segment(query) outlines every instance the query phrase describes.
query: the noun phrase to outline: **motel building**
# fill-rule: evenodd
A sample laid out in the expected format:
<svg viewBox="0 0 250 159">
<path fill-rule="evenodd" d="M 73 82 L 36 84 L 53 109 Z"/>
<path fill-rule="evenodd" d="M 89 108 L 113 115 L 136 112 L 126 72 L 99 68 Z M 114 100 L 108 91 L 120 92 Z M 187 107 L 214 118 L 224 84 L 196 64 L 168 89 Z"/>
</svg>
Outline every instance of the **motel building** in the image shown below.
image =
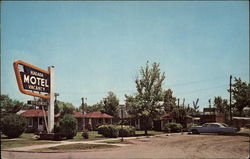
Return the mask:
<svg viewBox="0 0 250 159">
<path fill-rule="evenodd" d="M 80 112 L 75 112 L 72 114 L 77 120 L 78 131 L 82 131 L 85 128 L 91 130 L 95 130 L 99 127 L 98 126 L 105 124 L 112 124 L 113 116 L 111 116 L 107 114 L 99 112 L 92 112 L 85 114 L 84 114 Z M 26 118 L 27 119 L 27 123 L 26 132 L 32 133 L 45 132 L 46 132 L 46 124 L 45 120 L 48 121 L 48 112 L 45 112 L 44 114 L 43 110 L 39 109 L 31 109 L 20 113 L 20 116 L 22 116 Z M 59 113 L 55 115 L 55 122 L 56 122 L 60 119 L 58 118 L 62 115 Z"/>
</svg>

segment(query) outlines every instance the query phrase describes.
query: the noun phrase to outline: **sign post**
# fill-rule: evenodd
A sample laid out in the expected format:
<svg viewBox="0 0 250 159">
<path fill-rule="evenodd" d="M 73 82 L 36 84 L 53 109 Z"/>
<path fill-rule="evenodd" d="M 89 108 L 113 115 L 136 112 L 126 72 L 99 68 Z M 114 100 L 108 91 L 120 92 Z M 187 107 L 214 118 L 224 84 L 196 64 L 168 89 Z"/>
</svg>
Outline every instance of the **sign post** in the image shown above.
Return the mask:
<svg viewBox="0 0 250 159">
<path fill-rule="evenodd" d="M 48 130 L 49 132 L 47 133 L 52 133 L 54 128 L 54 103 L 55 99 L 54 92 L 54 66 L 50 66 L 48 69 L 50 74 L 50 92 L 49 97 L 50 95 L 49 101 L 48 116 Z"/>
</svg>

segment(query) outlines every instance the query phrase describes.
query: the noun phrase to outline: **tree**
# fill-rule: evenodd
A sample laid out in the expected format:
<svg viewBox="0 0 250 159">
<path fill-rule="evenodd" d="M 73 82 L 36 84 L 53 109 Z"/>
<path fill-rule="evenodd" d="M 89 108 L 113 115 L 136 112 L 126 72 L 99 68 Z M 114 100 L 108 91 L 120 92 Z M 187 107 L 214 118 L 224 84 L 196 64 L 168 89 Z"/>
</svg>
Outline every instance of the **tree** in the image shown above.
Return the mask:
<svg viewBox="0 0 250 159">
<path fill-rule="evenodd" d="M 228 101 L 226 99 L 222 99 L 222 97 L 218 96 L 216 97 L 214 97 L 214 106 L 218 111 L 220 113 L 226 113 L 228 109 Z"/>
<path fill-rule="evenodd" d="M 26 125 L 26 119 L 24 117 L 14 114 L 9 114 L 5 116 L 1 119 L 1 128 L 4 135 L 8 136 L 8 138 L 15 138 L 21 136 L 21 134 L 25 131 Z"/>
<path fill-rule="evenodd" d="M 65 135 L 67 139 L 72 139 L 75 135 L 76 137 L 77 131 L 77 122 L 76 118 L 75 118 L 71 115 L 70 114 L 66 114 L 66 116 L 65 114 L 61 120 L 60 118 L 59 124 L 60 122 L 59 126 L 60 124 L 60 131 Z"/>
<path fill-rule="evenodd" d="M 119 101 L 118 97 L 112 92 L 110 91 L 106 97 L 103 102 L 104 103 L 102 112 L 110 115 L 116 117 L 118 117 L 118 113 Z"/>
<path fill-rule="evenodd" d="M 243 114 L 243 109 L 248 106 L 249 106 L 250 100 L 250 84 L 242 81 L 241 78 L 236 78 L 235 76 L 234 81 L 234 83 L 232 85 L 232 90 L 233 104 L 232 104 L 235 109 L 236 109 L 240 116 L 244 115 Z"/>
<path fill-rule="evenodd" d="M 93 112 L 100 111 L 98 112 L 103 111 L 104 107 L 103 109 L 104 105 L 104 104 L 100 102 L 101 103 L 97 103 L 91 106 L 87 106 L 87 113 L 92 112 Z"/>
<path fill-rule="evenodd" d="M 17 100 L 15 100 L 11 99 L 8 95 L 3 95 L 5 94 L 1 95 L 0 94 L 0 98 L 1 110 L 1 112 L 3 108 L 5 113 L 10 113 L 15 114 L 22 109 L 27 108 L 27 104 L 24 103 Z"/>
<path fill-rule="evenodd" d="M 58 111 L 61 112 L 61 115 L 70 114 L 74 114 L 72 113 L 76 110 L 72 103 L 63 102 L 58 100 L 56 101 L 55 110 L 55 115 L 57 110 L 58 113 Z"/>
<path fill-rule="evenodd" d="M 63 116 L 67 114 L 74 114 L 72 113 L 76 110 L 75 109 L 74 107 L 71 107 L 65 104 L 63 104 L 63 108 L 61 112 L 62 117 Z"/>
<path fill-rule="evenodd" d="M 55 101 L 55 105 L 53 106 L 55 106 L 54 110 L 54 114 L 56 114 L 60 113 L 60 109 L 58 105 L 57 101 Z"/>
<path fill-rule="evenodd" d="M 173 91 L 171 89 L 167 89 L 169 90 L 163 91 L 163 104 L 165 112 L 172 112 L 173 110 L 176 105 L 176 97 L 173 97 Z"/>
<path fill-rule="evenodd" d="M 135 81 L 137 92 L 135 95 L 125 95 L 126 99 L 125 101 L 126 103 L 127 109 L 129 113 L 135 115 L 136 117 L 141 119 L 142 123 L 141 123 L 146 135 L 147 135 L 147 130 L 151 128 L 152 124 L 152 122 L 156 117 L 160 115 L 160 113 L 163 108 L 162 104 L 160 104 L 160 101 L 162 101 L 162 84 L 165 78 L 165 77 L 164 73 L 161 74 L 159 66 L 159 63 L 154 63 L 152 64 L 152 68 L 149 67 L 149 63 L 147 62 L 145 67 L 141 67 L 140 72 L 140 79 L 138 76 Z"/>
</svg>

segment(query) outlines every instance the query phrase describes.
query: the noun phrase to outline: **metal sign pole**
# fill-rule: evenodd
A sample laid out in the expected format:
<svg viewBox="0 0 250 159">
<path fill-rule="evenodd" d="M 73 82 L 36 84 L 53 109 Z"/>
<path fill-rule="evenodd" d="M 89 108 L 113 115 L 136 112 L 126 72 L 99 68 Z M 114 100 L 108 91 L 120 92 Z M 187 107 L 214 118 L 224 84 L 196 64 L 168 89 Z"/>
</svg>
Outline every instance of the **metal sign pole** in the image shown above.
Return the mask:
<svg viewBox="0 0 250 159">
<path fill-rule="evenodd" d="M 54 66 L 50 66 L 48 69 L 50 74 L 50 92 L 49 97 L 50 95 L 49 101 L 48 116 L 48 133 L 52 133 L 53 132 L 54 124 L 54 102 L 55 98 L 54 93 Z"/>
</svg>

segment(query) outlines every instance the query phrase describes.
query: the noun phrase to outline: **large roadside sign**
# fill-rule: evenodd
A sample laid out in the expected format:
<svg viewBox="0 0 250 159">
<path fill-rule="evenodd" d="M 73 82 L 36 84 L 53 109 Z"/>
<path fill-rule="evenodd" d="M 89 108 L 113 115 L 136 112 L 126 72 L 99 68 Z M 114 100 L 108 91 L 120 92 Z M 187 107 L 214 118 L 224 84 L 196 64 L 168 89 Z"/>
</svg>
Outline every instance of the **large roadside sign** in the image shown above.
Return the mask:
<svg viewBox="0 0 250 159">
<path fill-rule="evenodd" d="M 19 89 L 22 93 L 26 94 L 43 98 L 48 99 L 51 97 L 49 96 L 50 90 L 50 75 L 49 71 L 45 70 L 20 60 L 17 60 L 13 63 L 14 67 L 15 73 Z"/>
</svg>

